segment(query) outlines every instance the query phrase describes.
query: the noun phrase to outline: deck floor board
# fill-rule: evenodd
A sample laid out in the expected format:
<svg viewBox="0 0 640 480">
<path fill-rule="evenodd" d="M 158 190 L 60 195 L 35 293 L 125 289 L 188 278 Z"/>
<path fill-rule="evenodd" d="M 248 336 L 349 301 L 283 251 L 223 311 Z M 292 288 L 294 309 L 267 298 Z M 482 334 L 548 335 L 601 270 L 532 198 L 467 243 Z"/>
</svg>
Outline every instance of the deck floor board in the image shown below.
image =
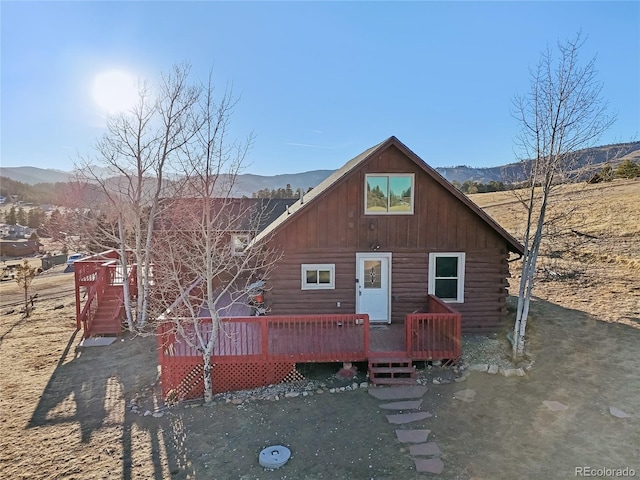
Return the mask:
<svg viewBox="0 0 640 480">
<path fill-rule="evenodd" d="M 404 323 L 395 323 L 384 325 L 381 326 L 375 325 L 370 328 L 370 346 L 369 350 L 372 352 L 387 352 L 406 351 L 405 331 L 405 327 Z"/>
</svg>

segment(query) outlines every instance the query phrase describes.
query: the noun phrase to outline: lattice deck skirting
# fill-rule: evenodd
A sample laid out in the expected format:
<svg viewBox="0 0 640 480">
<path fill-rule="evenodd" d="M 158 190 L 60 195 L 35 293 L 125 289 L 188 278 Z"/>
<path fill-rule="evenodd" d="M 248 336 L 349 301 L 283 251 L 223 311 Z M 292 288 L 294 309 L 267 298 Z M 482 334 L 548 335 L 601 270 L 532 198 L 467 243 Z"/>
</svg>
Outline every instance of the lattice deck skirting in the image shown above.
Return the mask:
<svg viewBox="0 0 640 480">
<path fill-rule="evenodd" d="M 304 378 L 296 369 L 295 363 L 283 362 L 257 363 L 244 362 L 242 363 L 226 363 L 214 364 L 211 373 L 214 393 L 218 393 L 237 390 L 251 389 L 272 384 L 276 384 L 286 381 L 296 381 Z M 164 365 L 162 373 L 162 387 L 163 397 L 169 401 L 174 401 L 200 398 L 204 396 L 203 366 L 201 360 L 191 356 L 195 362 L 176 365 Z M 197 364 L 194 360 L 200 360 Z"/>
</svg>

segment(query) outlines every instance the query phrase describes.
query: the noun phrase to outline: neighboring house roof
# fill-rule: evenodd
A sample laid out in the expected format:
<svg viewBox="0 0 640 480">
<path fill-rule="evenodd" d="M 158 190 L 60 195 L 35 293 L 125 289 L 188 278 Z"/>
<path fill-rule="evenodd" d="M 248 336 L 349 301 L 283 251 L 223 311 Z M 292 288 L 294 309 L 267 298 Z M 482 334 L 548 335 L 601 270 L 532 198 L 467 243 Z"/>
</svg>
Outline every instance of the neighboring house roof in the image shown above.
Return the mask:
<svg viewBox="0 0 640 480">
<path fill-rule="evenodd" d="M 295 203 L 297 199 L 245 199 L 255 201 L 258 212 L 262 212 L 260 220 L 259 231 L 261 231 L 276 220 L 288 210 L 286 209 Z"/>
<path fill-rule="evenodd" d="M 260 232 L 286 212 L 287 208 L 294 203 L 296 199 L 239 198 L 213 198 L 210 205 L 214 215 L 223 220 L 224 230 L 240 232 Z M 164 200 L 170 202 L 178 208 L 173 211 L 179 214 L 184 207 L 192 212 L 197 210 L 197 206 L 204 204 L 202 199 L 187 198 L 175 199 Z M 170 217 L 165 215 L 161 220 L 165 228 L 174 227 L 177 222 Z"/>
<path fill-rule="evenodd" d="M 346 163 L 343 167 L 336 171 L 322 182 L 290 206 L 286 212 L 281 215 L 260 233 L 252 243 L 256 243 L 280 229 L 283 225 L 316 199 L 325 195 L 336 184 L 375 154 L 393 146 L 397 148 L 455 197 L 469 208 L 500 235 L 506 242 L 510 251 L 520 254 L 524 253 L 524 247 L 510 234 L 486 213 L 466 196 L 457 189 L 434 169 L 426 164 L 422 159 L 407 147 L 394 136 L 366 150 Z"/>
</svg>

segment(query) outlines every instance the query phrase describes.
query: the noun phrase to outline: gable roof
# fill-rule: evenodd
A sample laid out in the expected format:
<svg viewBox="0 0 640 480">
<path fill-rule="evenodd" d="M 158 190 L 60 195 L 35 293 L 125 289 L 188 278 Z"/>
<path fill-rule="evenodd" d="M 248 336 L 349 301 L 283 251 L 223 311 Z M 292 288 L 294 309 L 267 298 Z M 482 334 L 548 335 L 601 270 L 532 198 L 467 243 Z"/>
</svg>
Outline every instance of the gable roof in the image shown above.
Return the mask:
<svg viewBox="0 0 640 480">
<path fill-rule="evenodd" d="M 459 191 L 441 175 L 395 137 L 391 136 L 384 141 L 366 150 L 349 161 L 344 166 L 337 170 L 300 199 L 289 206 L 288 210 L 281 215 L 264 229 L 253 241 L 257 242 L 279 230 L 283 225 L 317 199 L 325 195 L 337 183 L 374 155 L 385 150 L 391 146 L 396 147 L 433 179 L 469 208 L 505 240 L 511 252 L 523 254 L 524 248 L 518 241 L 485 212 L 465 195 Z"/>
</svg>

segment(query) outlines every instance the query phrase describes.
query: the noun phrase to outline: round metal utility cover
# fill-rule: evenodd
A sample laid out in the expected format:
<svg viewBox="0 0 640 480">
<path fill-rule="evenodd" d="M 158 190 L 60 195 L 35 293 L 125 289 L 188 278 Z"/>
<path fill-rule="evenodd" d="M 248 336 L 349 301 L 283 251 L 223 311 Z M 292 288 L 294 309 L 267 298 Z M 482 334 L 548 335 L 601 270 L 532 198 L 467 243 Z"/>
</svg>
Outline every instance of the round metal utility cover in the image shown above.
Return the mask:
<svg viewBox="0 0 640 480">
<path fill-rule="evenodd" d="M 260 465 L 265 468 L 276 469 L 286 464 L 292 454 L 287 447 L 280 445 L 275 446 L 271 446 L 264 449 L 260 452 L 259 459 Z"/>
</svg>

